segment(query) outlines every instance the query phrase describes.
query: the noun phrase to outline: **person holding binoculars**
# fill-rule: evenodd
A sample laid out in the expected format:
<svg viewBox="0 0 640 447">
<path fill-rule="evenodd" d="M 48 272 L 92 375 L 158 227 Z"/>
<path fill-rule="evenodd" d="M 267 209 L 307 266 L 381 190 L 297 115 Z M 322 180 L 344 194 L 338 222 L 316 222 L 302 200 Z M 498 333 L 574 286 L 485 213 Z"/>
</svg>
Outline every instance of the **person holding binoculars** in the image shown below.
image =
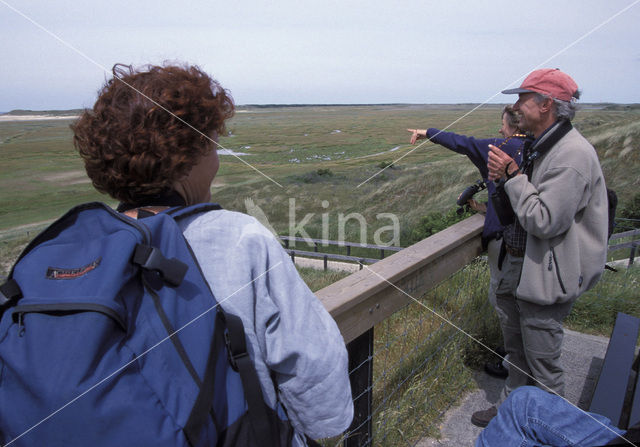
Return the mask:
<svg viewBox="0 0 640 447">
<path fill-rule="evenodd" d="M 495 184 L 487 179 L 489 174 L 487 166 L 490 149 L 489 144 L 498 147 L 515 160 L 518 166 L 522 159 L 522 148 L 527 137 L 519 128 L 519 117 L 514 111 L 512 107 L 508 105 L 503 108 L 501 116 L 502 124 L 499 132 L 503 138 L 479 139 L 433 128 L 425 129 L 407 129 L 411 134 L 410 144 L 415 144 L 417 140 L 428 139 L 432 142 L 443 146 L 453 151 L 467 156 L 477 168 L 483 179 L 465 190 L 458 199 L 458 203 L 461 207 L 466 203 L 473 209 L 479 212 L 486 213 L 482 237 L 483 248 L 487 253 L 490 272 L 490 278 L 488 298 L 493 307 L 498 311 L 496 303 L 496 291 L 501 277 L 500 264 L 502 242 L 504 227 L 500 222 L 491 200 L 486 204 L 480 203 L 471 198 L 466 202 L 463 196 L 473 196 L 473 190 L 478 193 L 485 185 L 490 195 L 495 194 Z M 504 366 L 502 361 L 492 361 L 485 363 L 485 371 L 489 374 L 497 377 L 506 378 L 509 370 Z"/>
</svg>

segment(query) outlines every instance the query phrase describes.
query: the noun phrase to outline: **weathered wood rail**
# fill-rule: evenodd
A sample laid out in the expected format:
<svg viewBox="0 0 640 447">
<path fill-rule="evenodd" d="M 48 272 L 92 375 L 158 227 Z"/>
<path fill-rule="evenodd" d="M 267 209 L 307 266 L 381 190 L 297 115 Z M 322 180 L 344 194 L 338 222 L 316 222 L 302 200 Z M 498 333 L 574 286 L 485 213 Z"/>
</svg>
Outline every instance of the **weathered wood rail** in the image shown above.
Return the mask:
<svg viewBox="0 0 640 447">
<path fill-rule="evenodd" d="M 350 377 L 355 410 L 354 420 L 346 435 L 344 443 L 345 447 L 371 445 L 372 435 L 372 391 L 374 347 L 373 342 L 373 327 L 407 305 L 413 297 L 418 298 L 454 273 L 463 268 L 481 253 L 481 234 L 485 218 L 479 214 L 471 217 L 322 289 L 315 293 L 336 321 L 347 344 L 349 359 Z"/>
<path fill-rule="evenodd" d="M 280 236 L 278 237 L 285 243 L 285 248 L 295 263 L 295 256 L 315 258 L 321 258 L 324 262 L 324 270 L 327 270 L 329 260 L 336 261 L 345 261 L 359 264 L 361 270 L 364 264 L 372 264 L 385 257 L 385 252 L 396 252 L 402 250 L 402 247 L 367 244 L 320 239 Z M 369 257 L 357 256 L 351 256 L 351 247 L 373 250 L 379 251 L 379 259 Z M 331 246 L 346 247 L 346 255 L 331 253 L 324 253 L 319 251 L 320 246 L 325 247 Z M 313 252 L 290 248 L 297 242 L 301 242 L 313 248 Z"/>
<path fill-rule="evenodd" d="M 320 290 L 316 294 L 336 321 L 347 343 L 353 340 L 406 305 L 412 299 L 407 296 L 419 296 L 465 266 L 482 252 L 480 237 L 485 217 L 479 215 L 475 215 L 355 273 Z"/>
</svg>

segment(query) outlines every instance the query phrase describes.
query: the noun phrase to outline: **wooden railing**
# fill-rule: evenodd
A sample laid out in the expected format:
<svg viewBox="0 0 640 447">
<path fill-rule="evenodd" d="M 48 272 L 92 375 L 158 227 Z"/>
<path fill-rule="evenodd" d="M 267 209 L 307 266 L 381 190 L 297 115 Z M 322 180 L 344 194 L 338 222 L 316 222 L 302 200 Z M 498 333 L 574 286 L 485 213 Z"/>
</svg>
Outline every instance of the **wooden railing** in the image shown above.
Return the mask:
<svg viewBox="0 0 640 447">
<path fill-rule="evenodd" d="M 386 252 L 396 252 L 402 250 L 402 247 L 381 245 L 366 244 L 350 242 L 308 238 L 278 236 L 284 242 L 285 248 L 294 262 L 296 257 L 322 258 L 324 262 L 324 270 L 327 270 L 329 260 L 336 261 L 344 261 L 359 264 L 361 270 L 364 264 L 372 264 L 377 262 L 385 257 Z M 351 247 L 379 251 L 379 259 L 360 256 L 352 256 L 351 251 Z M 319 247 L 335 246 L 346 248 L 346 254 L 326 253 L 320 252 Z M 307 251 L 290 248 L 297 242 L 304 243 L 309 247 L 313 247 L 313 251 Z"/>
<path fill-rule="evenodd" d="M 630 249 L 630 253 L 628 262 L 628 266 L 630 266 L 634 263 L 634 259 L 636 255 L 637 247 L 640 246 L 640 229 L 635 229 L 611 235 L 609 243 L 608 251 L 611 252 L 611 251 L 629 248 Z M 615 244 L 611 244 L 612 241 L 621 240 L 619 239 L 631 238 L 631 241 L 623 243 Z"/>
<path fill-rule="evenodd" d="M 481 234 L 485 218 L 480 215 L 475 215 L 392 255 L 316 292 L 318 297 L 336 321 L 347 344 L 351 371 L 356 371 L 350 376 L 355 408 L 354 422 L 347 433 L 344 444 L 349 447 L 371 444 L 372 430 L 371 418 L 373 363 L 373 327 L 407 305 L 415 297 L 419 297 L 464 267 L 481 253 Z M 632 241 L 610 246 L 609 250 L 631 248 L 631 263 L 639 242 L 640 229 L 612 235 L 611 241 L 632 237 Z"/>
<path fill-rule="evenodd" d="M 455 272 L 461 269 L 481 253 L 481 234 L 485 218 L 480 215 L 475 215 L 440 232 L 320 290 L 316 294 L 336 321 L 347 344 L 349 355 L 350 371 L 354 371 L 350 376 L 355 409 L 354 420 L 345 440 L 345 447 L 358 446 L 370 443 L 372 432 L 371 418 L 373 355 L 373 327 L 407 305 L 414 297 L 419 297 Z"/>
<path fill-rule="evenodd" d="M 466 265 L 481 253 L 481 244 L 480 237 L 485 217 L 479 215 L 475 215 L 355 273 L 320 290 L 316 294 L 336 321 L 346 342 L 351 341 L 407 304 L 411 299 L 405 293 L 411 296 L 423 293 Z"/>
</svg>

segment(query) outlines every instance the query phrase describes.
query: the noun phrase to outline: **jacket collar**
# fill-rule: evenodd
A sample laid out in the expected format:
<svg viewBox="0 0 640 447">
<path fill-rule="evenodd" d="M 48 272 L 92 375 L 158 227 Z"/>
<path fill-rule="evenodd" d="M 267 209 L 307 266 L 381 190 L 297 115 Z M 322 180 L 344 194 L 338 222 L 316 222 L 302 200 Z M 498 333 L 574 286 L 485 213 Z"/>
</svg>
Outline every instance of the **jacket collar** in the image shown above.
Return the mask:
<svg viewBox="0 0 640 447">
<path fill-rule="evenodd" d="M 170 207 L 181 206 L 185 206 L 186 203 L 183 197 L 174 190 L 161 194 L 139 197 L 132 203 L 126 203 L 122 202 L 118 205 L 117 210 L 118 212 L 122 212 L 137 208 L 148 206 L 166 206 Z"/>
<path fill-rule="evenodd" d="M 533 162 L 538 158 L 547 152 L 574 127 L 569 120 L 563 119 L 557 121 L 545 131 L 529 145 L 525 142 L 524 162 L 523 171 L 529 175 L 531 174 L 533 166 Z"/>
</svg>

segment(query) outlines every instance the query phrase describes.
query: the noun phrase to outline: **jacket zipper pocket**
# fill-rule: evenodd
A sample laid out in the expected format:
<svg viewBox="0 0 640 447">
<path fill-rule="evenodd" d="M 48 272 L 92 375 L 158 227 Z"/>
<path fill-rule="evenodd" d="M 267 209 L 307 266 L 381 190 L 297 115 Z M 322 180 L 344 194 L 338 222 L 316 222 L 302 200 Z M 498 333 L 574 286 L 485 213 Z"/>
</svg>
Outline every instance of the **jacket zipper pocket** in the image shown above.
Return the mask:
<svg viewBox="0 0 640 447">
<path fill-rule="evenodd" d="M 566 289 L 562 280 L 559 267 L 555 253 L 554 249 L 555 248 L 551 247 L 551 252 L 549 260 L 549 270 L 553 269 L 552 268 L 552 262 L 555 266 L 556 274 L 561 288 L 563 293 L 566 294 Z"/>
</svg>

